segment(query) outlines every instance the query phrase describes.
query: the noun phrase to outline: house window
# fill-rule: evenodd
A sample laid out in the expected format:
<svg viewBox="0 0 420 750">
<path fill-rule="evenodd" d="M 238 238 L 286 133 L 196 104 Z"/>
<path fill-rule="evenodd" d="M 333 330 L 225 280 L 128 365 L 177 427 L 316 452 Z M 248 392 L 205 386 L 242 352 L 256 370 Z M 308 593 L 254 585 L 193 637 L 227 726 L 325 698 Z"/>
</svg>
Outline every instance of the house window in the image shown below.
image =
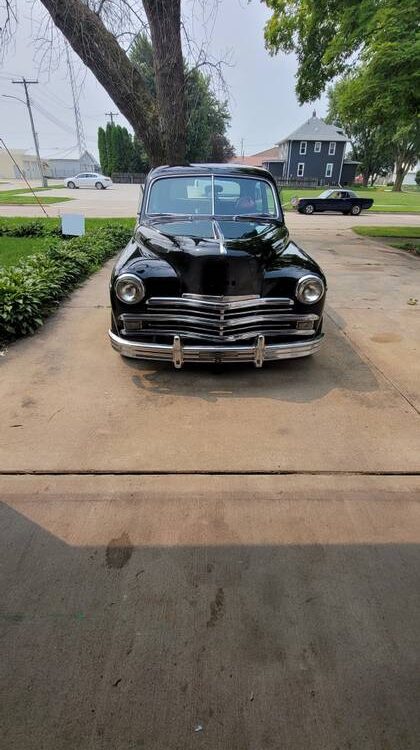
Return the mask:
<svg viewBox="0 0 420 750">
<path fill-rule="evenodd" d="M 335 155 L 336 149 L 336 142 L 330 142 L 329 145 L 329 155 Z"/>
<path fill-rule="evenodd" d="M 307 142 L 305 141 L 301 141 L 300 144 L 300 149 L 299 154 L 302 155 L 306 155 L 307 151 Z"/>
<path fill-rule="evenodd" d="M 320 153 L 321 151 L 321 142 L 315 142 L 314 147 L 314 152 L 316 153 Z"/>
<path fill-rule="evenodd" d="M 329 179 L 332 175 L 333 169 L 333 163 L 327 163 L 326 168 L 325 177 L 329 177 Z"/>
<path fill-rule="evenodd" d="M 303 163 L 298 163 L 297 172 L 297 176 L 299 177 L 303 177 L 304 175 L 304 168 L 305 164 Z"/>
</svg>

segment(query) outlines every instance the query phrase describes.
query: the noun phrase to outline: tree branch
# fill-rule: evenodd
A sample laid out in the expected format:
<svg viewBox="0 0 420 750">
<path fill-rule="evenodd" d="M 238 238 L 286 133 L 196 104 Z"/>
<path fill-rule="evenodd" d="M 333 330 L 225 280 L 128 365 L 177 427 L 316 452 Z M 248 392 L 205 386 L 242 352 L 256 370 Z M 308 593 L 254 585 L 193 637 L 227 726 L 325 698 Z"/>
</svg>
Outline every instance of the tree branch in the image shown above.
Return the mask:
<svg viewBox="0 0 420 750">
<path fill-rule="evenodd" d="M 81 0 L 41 0 L 56 26 L 60 29 L 76 53 L 104 87 L 120 110 L 132 125 L 135 131 L 143 141 L 153 160 L 159 160 L 163 145 L 159 141 L 159 128 L 157 123 L 155 102 L 152 98 L 140 72 L 134 67 L 114 36 L 105 26 L 100 17 Z"/>
</svg>

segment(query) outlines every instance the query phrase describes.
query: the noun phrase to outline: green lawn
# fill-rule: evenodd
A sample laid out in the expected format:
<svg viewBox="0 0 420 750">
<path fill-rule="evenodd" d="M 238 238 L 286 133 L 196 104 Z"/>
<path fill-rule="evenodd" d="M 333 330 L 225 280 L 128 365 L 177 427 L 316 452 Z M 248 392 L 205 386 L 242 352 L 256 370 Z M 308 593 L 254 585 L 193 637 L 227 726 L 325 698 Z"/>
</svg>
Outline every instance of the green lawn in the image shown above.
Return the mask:
<svg viewBox="0 0 420 750">
<path fill-rule="evenodd" d="M 86 218 L 85 223 L 87 233 L 91 230 L 107 224 L 116 224 L 121 225 L 130 229 L 134 229 L 135 223 L 135 217 L 131 218 L 124 217 L 98 218 Z M 46 217 L 38 218 L 13 216 L 15 217 L 8 217 L 0 218 L 0 225 L 3 222 L 9 226 L 27 224 L 36 221 L 52 229 L 60 227 L 60 220 L 53 217 Z"/>
<path fill-rule="evenodd" d="M 31 205 L 38 204 L 38 202 L 29 189 L 19 189 L 15 190 L 10 190 L 0 191 L 0 205 Z M 51 204 L 64 202 L 72 200 L 72 198 L 64 197 L 40 196 L 38 201 L 42 204 Z M 50 188 L 44 188 L 44 190 L 48 190 Z M 41 188 L 35 191 L 41 190 Z"/>
<path fill-rule="evenodd" d="M 420 190 L 409 190 L 399 193 L 392 192 L 389 188 L 377 187 L 379 188 L 361 188 L 357 187 L 354 192 L 361 197 L 366 197 L 373 198 L 374 204 L 369 211 L 394 213 L 409 212 L 420 213 Z M 304 197 L 317 197 L 325 188 L 320 188 L 314 189 L 282 188 L 281 193 L 282 202 L 286 210 L 291 210 L 290 200 L 293 196 Z"/>
<path fill-rule="evenodd" d="M 353 231 L 362 236 L 381 237 L 415 238 L 420 238 L 420 226 L 400 226 L 402 227 L 394 226 L 353 226 Z"/>
<path fill-rule="evenodd" d="M 402 227 L 390 226 L 356 226 L 352 228 L 354 232 L 362 236 L 372 237 L 382 239 L 384 243 L 396 248 L 406 250 L 414 254 L 420 254 L 420 226 L 406 226 Z"/>
<path fill-rule="evenodd" d="M 20 237 L 0 236 L 0 269 L 14 265 L 18 261 L 26 257 L 40 252 L 48 239 L 44 237 Z"/>
<path fill-rule="evenodd" d="M 4 235 L 0 237 L 0 269 L 6 267 L 14 265 L 16 262 L 30 255 L 41 252 L 44 245 L 49 241 L 49 237 L 12 237 Z M 105 224 L 116 224 L 125 226 L 129 229 L 133 229 L 135 220 L 128 218 L 90 218 L 86 220 L 86 233 L 98 228 Z M 12 217 L 3 220 L 9 225 L 24 224 L 35 220 L 31 218 Z M 36 220 L 49 227 L 52 228 L 59 226 L 59 221 L 55 218 L 44 218 Z"/>
<path fill-rule="evenodd" d="M 27 188 L 12 188 L 4 191 L 0 191 L 0 195 L 15 194 L 23 194 L 27 193 L 32 194 L 32 190 L 36 193 L 44 191 L 59 189 L 62 189 L 66 186 L 62 185 L 55 185 L 53 186 L 49 186 L 45 187 L 41 186 L 37 187 L 33 186 L 32 189 Z"/>
</svg>

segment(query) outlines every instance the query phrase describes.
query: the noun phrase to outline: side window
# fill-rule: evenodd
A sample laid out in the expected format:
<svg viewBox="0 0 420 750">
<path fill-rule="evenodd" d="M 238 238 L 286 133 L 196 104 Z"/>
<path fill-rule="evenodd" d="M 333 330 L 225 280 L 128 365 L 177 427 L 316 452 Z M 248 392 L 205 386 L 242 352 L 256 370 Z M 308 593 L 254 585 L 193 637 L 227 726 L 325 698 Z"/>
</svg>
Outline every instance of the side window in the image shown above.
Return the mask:
<svg viewBox="0 0 420 750">
<path fill-rule="evenodd" d="M 321 151 L 321 142 L 317 141 L 319 142 L 315 142 L 314 147 L 314 152 L 316 153 L 320 153 Z"/>
<path fill-rule="evenodd" d="M 303 177 L 304 175 L 304 167 L 305 167 L 304 163 L 298 163 L 297 172 L 297 176 L 299 177 Z"/>
<path fill-rule="evenodd" d="M 332 175 L 333 168 L 333 164 L 331 163 L 327 163 L 326 168 L 325 176 L 330 178 Z"/>
<path fill-rule="evenodd" d="M 335 155 L 336 149 L 336 142 L 330 142 L 329 145 L 329 155 Z"/>
<path fill-rule="evenodd" d="M 300 147 L 299 154 L 302 155 L 306 155 L 307 149 L 307 142 L 305 141 L 301 141 L 300 143 Z"/>
</svg>

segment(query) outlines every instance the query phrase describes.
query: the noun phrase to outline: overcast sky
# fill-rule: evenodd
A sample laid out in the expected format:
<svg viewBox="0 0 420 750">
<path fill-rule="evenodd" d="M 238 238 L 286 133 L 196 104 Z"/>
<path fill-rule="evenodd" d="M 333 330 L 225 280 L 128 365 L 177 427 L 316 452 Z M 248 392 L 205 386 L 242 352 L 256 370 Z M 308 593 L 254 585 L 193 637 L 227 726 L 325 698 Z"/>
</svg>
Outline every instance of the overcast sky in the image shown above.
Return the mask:
<svg viewBox="0 0 420 750">
<path fill-rule="evenodd" d="M 239 155 L 243 137 L 245 154 L 251 154 L 269 147 L 293 130 L 309 117 L 315 107 L 319 116 L 324 116 L 326 109 L 325 98 L 314 105 L 299 106 L 294 92 L 296 63 L 293 56 L 278 55 L 272 59 L 265 50 L 263 32 L 265 22 L 269 16 L 266 6 L 256 0 L 221 0 L 213 31 L 210 52 L 215 59 L 230 58 L 230 66 L 225 68 L 224 74 L 228 88 L 232 121 L 229 135 Z M 23 87 L 11 84 L 11 77 L 23 75 L 28 78 L 39 78 L 40 83 L 30 88 L 34 107 L 34 113 L 41 151 L 44 157 L 72 155 L 76 144 L 70 87 L 64 55 L 58 65 L 54 64 L 50 73 L 38 70 L 39 62 L 33 41 L 41 13 L 41 6 L 36 3 L 31 17 L 32 2 L 18 0 L 20 22 L 14 44 L 8 49 L 0 69 L 0 93 L 23 97 Z M 72 52 L 78 82 L 81 86 L 80 106 L 88 149 L 97 154 L 96 141 L 97 128 L 106 122 L 105 112 L 117 109 L 103 89 Z M 0 97 L 0 133 L 9 147 L 34 149 L 26 108 L 17 101 Z M 195 23 L 195 36 L 201 35 L 200 23 Z M 184 0 L 184 13 L 188 13 L 190 0 Z M 127 125 L 121 115 L 116 121 Z"/>
</svg>

